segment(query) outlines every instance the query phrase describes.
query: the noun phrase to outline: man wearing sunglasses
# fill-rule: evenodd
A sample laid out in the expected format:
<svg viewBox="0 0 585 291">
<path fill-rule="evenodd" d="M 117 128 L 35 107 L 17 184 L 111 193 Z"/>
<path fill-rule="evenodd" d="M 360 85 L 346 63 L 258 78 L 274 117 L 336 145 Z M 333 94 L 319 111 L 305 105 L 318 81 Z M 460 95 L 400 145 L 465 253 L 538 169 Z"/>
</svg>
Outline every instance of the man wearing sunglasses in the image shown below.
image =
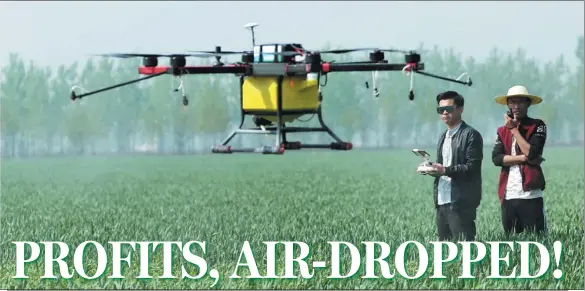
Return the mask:
<svg viewBox="0 0 585 291">
<path fill-rule="evenodd" d="M 505 234 L 527 232 L 546 233 L 546 222 L 543 201 L 543 191 L 545 187 L 545 178 L 540 164 L 544 161 L 542 156 L 547 134 L 546 125 L 542 120 L 528 117 L 528 107 L 543 102 L 541 97 L 529 94 L 526 88 L 522 86 L 514 86 L 508 90 L 508 95 L 495 97 L 496 103 L 506 106 L 514 118 L 504 115 L 504 125 L 497 129 L 497 135 L 492 153 L 492 160 L 495 166 L 501 167 L 498 185 L 498 194 L 501 204 L 502 221 Z"/>
<path fill-rule="evenodd" d="M 483 138 L 479 132 L 462 120 L 462 115 L 464 107 L 464 98 L 455 91 L 447 91 L 438 95 L 436 99 L 438 104 L 437 111 L 441 119 L 446 124 L 447 129 L 439 138 L 437 150 L 437 163 L 433 163 L 434 172 L 428 174 L 435 177 L 434 186 L 434 199 L 436 210 L 436 220 L 439 240 L 461 239 L 466 240 L 475 240 L 476 232 L 476 212 L 481 200 L 482 188 L 481 166 L 483 158 Z"/>
</svg>

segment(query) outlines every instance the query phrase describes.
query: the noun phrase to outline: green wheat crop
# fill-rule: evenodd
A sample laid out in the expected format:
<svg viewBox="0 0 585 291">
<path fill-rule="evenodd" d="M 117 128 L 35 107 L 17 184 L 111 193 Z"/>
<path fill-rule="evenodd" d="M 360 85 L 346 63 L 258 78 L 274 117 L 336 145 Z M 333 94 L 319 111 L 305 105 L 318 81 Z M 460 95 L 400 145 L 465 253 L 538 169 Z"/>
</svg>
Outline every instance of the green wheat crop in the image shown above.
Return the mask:
<svg viewBox="0 0 585 291">
<path fill-rule="evenodd" d="M 253 248 L 261 274 L 266 273 L 262 241 L 301 241 L 311 245 L 311 260 L 330 260 L 327 241 L 347 241 L 360 247 L 361 241 L 381 241 L 389 243 L 394 253 L 398 244 L 412 239 L 424 243 L 436 240 L 435 219 L 432 198 L 432 179 L 414 172 L 419 159 L 407 151 L 295 152 L 289 151 L 283 156 L 266 156 L 254 154 L 206 155 L 187 157 L 99 157 L 2 161 L 1 216 L 0 289 L 93 289 L 112 288 L 208 289 L 213 280 L 207 277 L 200 280 L 136 279 L 116 280 L 103 277 L 94 280 L 74 279 L 39 279 L 45 271 L 41 259 L 27 268 L 29 280 L 15 280 L 15 241 L 63 241 L 74 247 L 83 241 L 94 240 L 106 246 L 108 241 L 207 241 L 207 254 L 203 255 L 210 267 L 219 270 L 221 278 L 215 289 L 269 288 L 273 289 L 392 288 L 493 289 L 579 289 L 583 288 L 584 188 L 583 149 L 548 149 L 544 169 L 547 179 L 545 202 L 550 234 L 544 242 L 549 248 L 556 239 L 565 245 L 561 267 L 564 275 L 561 280 L 554 279 L 551 272 L 538 279 L 489 279 L 489 259 L 472 267 L 476 279 L 457 279 L 462 269 L 456 264 L 446 265 L 444 272 L 448 279 L 431 279 L 432 261 L 423 279 L 410 280 L 398 276 L 392 279 L 360 279 L 363 269 L 355 276 L 345 279 L 328 279 L 328 268 L 316 270 L 314 279 L 268 279 L 264 280 L 228 279 L 234 270 L 244 241 L 249 241 Z M 491 163 L 490 148 L 484 151 L 483 198 L 477 217 L 478 241 L 503 240 L 496 189 L 499 170 Z M 162 275 L 162 256 L 157 253 L 152 257 L 150 275 Z M 132 266 L 123 268 L 123 274 L 132 277 L 138 274 L 138 256 L 132 255 Z M 86 269 L 90 275 L 95 270 L 95 252 L 88 251 Z M 416 256 L 410 255 L 408 269 L 411 275 L 416 271 Z M 181 255 L 176 253 L 174 274 L 180 276 Z M 282 254 L 279 254 L 278 273 L 283 273 Z M 511 263 L 518 264 L 519 258 L 516 251 Z M 520 236 L 512 239 L 527 240 L 538 238 Z M 112 273 L 109 264 L 105 275 Z M 508 275 L 511 267 L 501 271 Z M 247 276 L 245 269 L 239 276 Z"/>
</svg>

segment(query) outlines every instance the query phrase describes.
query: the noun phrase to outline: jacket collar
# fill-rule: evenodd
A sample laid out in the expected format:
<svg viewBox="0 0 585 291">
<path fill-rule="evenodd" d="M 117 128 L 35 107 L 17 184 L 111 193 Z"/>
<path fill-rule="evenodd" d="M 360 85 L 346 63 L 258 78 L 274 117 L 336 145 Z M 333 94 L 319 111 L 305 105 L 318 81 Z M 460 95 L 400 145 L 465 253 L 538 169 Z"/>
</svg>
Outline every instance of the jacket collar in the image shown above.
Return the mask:
<svg viewBox="0 0 585 291">
<path fill-rule="evenodd" d="M 460 129 L 463 123 L 464 122 L 460 122 L 455 128 L 451 129 L 447 129 L 447 134 L 451 135 L 449 136 L 454 136 Z"/>
<path fill-rule="evenodd" d="M 463 129 L 467 127 L 467 126 L 466 122 L 462 120 L 456 131 L 453 135 L 452 137 L 458 136 L 456 135 L 461 132 Z M 446 135 L 449 130 L 447 128 L 442 135 L 442 139 L 446 137 Z"/>
</svg>

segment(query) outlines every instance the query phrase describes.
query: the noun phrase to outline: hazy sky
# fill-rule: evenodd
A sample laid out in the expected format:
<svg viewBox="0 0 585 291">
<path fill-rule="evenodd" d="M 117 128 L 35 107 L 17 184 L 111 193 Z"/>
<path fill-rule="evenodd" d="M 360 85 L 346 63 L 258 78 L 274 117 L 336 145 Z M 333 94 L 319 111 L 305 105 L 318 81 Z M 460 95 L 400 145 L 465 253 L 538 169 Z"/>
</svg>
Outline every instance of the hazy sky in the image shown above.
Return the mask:
<svg viewBox="0 0 585 291">
<path fill-rule="evenodd" d="M 249 22 L 257 22 L 256 35 L 257 42 L 298 42 L 309 48 L 319 48 L 328 41 L 335 45 L 350 47 L 372 47 L 415 48 L 420 42 L 443 47 L 452 47 L 466 56 L 484 58 L 494 46 L 507 50 L 525 47 L 529 55 L 544 60 L 551 60 L 563 52 L 572 61 L 578 36 L 584 33 L 584 2 L 512 2 L 508 1 L 492 2 L 332 2 L 289 1 L 277 2 L 186 2 L 155 1 L 147 2 L 72 2 L 37 2 L 29 1 L 13 2 L 1 1 L 0 6 L 0 66 L 6 63 L 8 52 L 17 52 L 26 58 L 50 65 L 83 60 L 87 54 L 111 52 L 183 52 L 187 50 L 213 50 L 216 44 L 227 50 L 251 49 L 251 35 L 243 26 Z"/>
</svg>

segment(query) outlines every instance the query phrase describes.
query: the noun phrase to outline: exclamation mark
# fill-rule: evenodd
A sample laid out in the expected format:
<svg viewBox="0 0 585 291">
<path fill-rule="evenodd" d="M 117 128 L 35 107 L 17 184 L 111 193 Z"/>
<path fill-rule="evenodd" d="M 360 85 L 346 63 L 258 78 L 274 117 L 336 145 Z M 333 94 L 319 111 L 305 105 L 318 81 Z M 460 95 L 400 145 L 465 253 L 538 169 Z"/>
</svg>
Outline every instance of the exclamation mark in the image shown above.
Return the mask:
<svg viewBox="0 0 585 291">
<path fill-rule="evenodd" d="M 555 261 L 557 268 L 559 267 L 560 263 L 561 254 L 562 250 L 562 245 L 560 241 L 555 241 L 553 244 L 553 248 Z M 557 269 L 553 271 L 553 274 L 554 278 L 559 279 L 562 277 L 563 273 L 560 269 Z"/>
</svg>

